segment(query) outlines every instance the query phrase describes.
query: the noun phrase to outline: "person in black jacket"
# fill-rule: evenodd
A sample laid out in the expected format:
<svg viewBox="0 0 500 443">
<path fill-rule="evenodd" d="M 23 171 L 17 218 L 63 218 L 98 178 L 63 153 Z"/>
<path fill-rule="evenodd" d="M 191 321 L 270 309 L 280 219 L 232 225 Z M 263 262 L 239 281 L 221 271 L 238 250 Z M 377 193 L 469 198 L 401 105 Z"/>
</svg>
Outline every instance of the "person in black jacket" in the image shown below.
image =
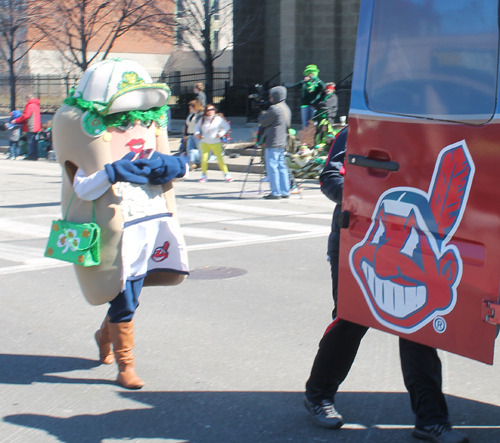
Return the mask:
<svg viewBox="0 0 500 443">
<path fill-rule="evenodd" d="M 334 429 L 339 428 L 344 424 L 343 416 L 335 410 L 334 397 L 347 375 L 352 365 L 362 339 L 369 328 L 337 318 L 336 308 L 339 265 L 340 223 L 344 176 L 344 165 L 347 135 L 347 126 L 338 135 L 330 151 L 327 164 L 320 176 L 321 190 L 328 198 L 336 203 L 332 220 L 332 227 L 328 242 L 328 255 L 331 267 L 332 286 L 335 305 L 332 315 L 334 320 L 328 327 L 320 343 L 306 387 L 304 403 L 315 424 L 321 427 Z M 399 340 L 401 364 L 405 385 L 409 392 L 412 409 L 416 416 L 416 425 L 412 432 L 414 437 L 439 443 L 464 443 L 470 441 L 464 434 L 451 428 L 446 401 L 442 391 L 442 377 L 441 364 L 436 349 L 401 338 Z"/>
<path fill-rule="evenodd" d="M 327 118 L 331 125 L 335 124 L 335 118 L 337 114 L 338 108 L 338 98 L 335 92 L 335 83 L 330 82 L 325 84 L 325 89 L 316 105 L 316 110 L 313 119 L 314 121 L 319 122 L 323 119 Z"/>
</svg>

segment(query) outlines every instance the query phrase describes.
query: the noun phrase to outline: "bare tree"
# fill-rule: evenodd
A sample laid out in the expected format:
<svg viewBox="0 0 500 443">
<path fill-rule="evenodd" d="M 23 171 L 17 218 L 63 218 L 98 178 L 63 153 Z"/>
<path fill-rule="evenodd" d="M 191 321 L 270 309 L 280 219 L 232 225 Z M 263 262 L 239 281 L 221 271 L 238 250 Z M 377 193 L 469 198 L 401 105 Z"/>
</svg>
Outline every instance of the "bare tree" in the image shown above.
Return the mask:
<svg viewBox="0 0 500 443">
<path fill-rule="evenodd" d="M 39 8 L 43 2 L 32 0 L 0 0 L 0 56 L 6 63 L 8 67 L 10 91 L 10 106 L 13 111 L 16 107 L 16 78 L 18 74 L 18 66 L 22 61 L 32 47 L 41 40 L 43 36 L 34 37 L 28 34 L 28 26 L 34 21 L 39 20 L 42 14 Z"/>
<path fill-rule="evenodd" d="M 193 53 L 203 66 L 205 70 L 206 93 L 208 102 L 212 102 L 214 74 L 214 62 L 224 54 L 226 50 L 234 45 L 234 34 L 245 31 L 251 39 L 253 34 L 247 32 L 253 19 L 233 30 L 233 10 L 235 3 L 249 0 L 177 0 L 176 26 L 175 44 L 179 50 L 187 50 Z"/>
<path fill-rule="evenodd" d="M 78 67 L 81 71 L 85 71 L 92 62 L 103 60 L 108 56 L 118 38 L 133 30 L 138 31 L 149 32 L 151 26 L 156 26 L 157 19 L 161 18 L 165 27 L 172 19 L 172 15 L 168 13 L 168 5 L 172 5 L 172 0 L 47 0 L 46 9 L 52 14 L 37 24 L 38 29 L 58 50 L 64 59 Z"/>
</svg>

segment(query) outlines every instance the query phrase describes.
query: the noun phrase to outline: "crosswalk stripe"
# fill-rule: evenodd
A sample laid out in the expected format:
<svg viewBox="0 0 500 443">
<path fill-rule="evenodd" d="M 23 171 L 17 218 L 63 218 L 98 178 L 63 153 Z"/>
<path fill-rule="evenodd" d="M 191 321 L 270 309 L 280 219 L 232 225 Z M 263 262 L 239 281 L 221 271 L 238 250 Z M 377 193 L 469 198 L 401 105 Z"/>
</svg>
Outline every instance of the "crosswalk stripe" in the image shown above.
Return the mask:
<svg viewBox="0 0 500 443">
<path fill-rule="evenodd" d="M 305 212 L 310 208 L 304 207 L 299 211 L 266 207 L 221 202 L 206 202 L 179 207 L 179 216 L 181 220 L 182 231 L 187 240 L 187 251 L 199 251 L 303 239 L 326 236 L 330 230 L 329 225 L 316 224 L 311 220 L 331 220 L 331 213 L 311 213 Z M 0 242 L 0 259 L 14 263 L 14 265 L 0 268 L 0 275 L 8 275 L 22 272 L 33 271 L 70 266 L 70 263 L 44 257 L 44 248 L 19 245 Z M 48 238 L 50 228 L 48 224 L 37 224 L 24 221 L 28 219 L 58 218 L 59 213 L 27 215 L 22 222 L 20 217 L 0 218 L 0 232 L 4 234 L 5 240 L 11 233 L 26 239 L 35 238 Z M 189 238 L 206 239 L 206 243 L 189 245 Z M 211 223 L 216 224 L 216 229 L 192 226 L 194 224 Z M 254 233 L 235 231 L 239 227 L 254 228 Z M 284 217 L 281 221 L 265 219 L 266 217 Z M 312 223 L 301 223 L 297 221 L 303 218 L 310 219 Z M 280 231 L 293 231 L 288 234 L 280 234 Z M 288 222 L 286 217 L 293 217 Z"/>
<path fill-rule="evenodd" d="M 250 238 L 234 240 L 186 246 L 188 251 L 198 251 L 220 249 L 231 247 L 269 243 L 310 238 L 315 238 L 325 236 L 325 233 L 319 232 L 305 232 L 296 234 L 288 234 L 276 236 L 263 236 L 260 239 Z M 41 270 L 66 266 L 71 265 L 69 263 L 48 258 L 41 258 L 37 259 L 26 260 L 25 264 L 0 268 L 0 275 L 9 275 L 24 272 Z"/>
<path fill-rule="evenodd" d="M 18 273 L 22 272 L 33 271 L 62 267 L 71 265 L 71 263 L 45 258 L 47 259 L 43 259 L 38 263 L 24 264 L 7 267 L 0 268 L 0 275 L 9 275 Z"/>
<path fill-rule="evenodd" d="M 48 238 L 50 230 L 50 225 L 45 226 L 22 222 L 4 218 L 0 218 L 0 231 L 9 233 L 20 234 L 28 238 Z"/>
<path fill-rule="evenodd" d="M 36 248 L 23 246 L 17 246 L 4 244 L 0 244 L 0 259 L 9 261 L 18 262 L 25 262 L 32 259 L 39 259 L 43 258 L 44 250 L 40 248 Z"/>
<path fill-rule="evenodd" d="M 307 218 L 317 219 L 326 220 L 331 220 L 332 218 L 333 210 L 332 208 L 332 213 L 322 213 L 304 214 L 300 214 L 300 217 Z"/>
<path fill-rule="evenodd" d="M 14 216 L 10 218 L 11 220 L 28 219 L 39 218 L 56 219 L 61 218 L 61 213 L 59 210 L 59 212 L 39 214 L 26 215 L 20 216 Z"/>
<path fill-rule="evenodd" d="M 300 211 L 292 211 L 280 209 L 273 209 L 255 206 L 247 206 L 245 205 L 215 202 L 209 203 L 198 203 L 192 206 L 203 207 L 211 209 L 215 209 L 224 211 L 258 215 L 263 216 L 282 216 L 295 215 L 300 214 Z"/>
<path fill-rule="evenodd" d="M 254 219 L 250 220 L 240 220 L 228 221 L 224 223 L 228 224 L 260 228 L 265 229 L 272 229 L 303 232 L 316 232 L 327 233 L 331 230 L 328 226 L 324 226 L 318 225 L 289 222 L 278 221 L 272 220 L 257 220 Z"/>
<path fill-rule="evenodd" d="M 186 224 L 204 222 L 208 223 L 209 222 L 222 222 L 228 220 L 236 220 L 237 217 L 224 214 L 216 214 L 204 212 L 187 211 L 183 209 L 179 209 L 178 214 L 180 220 L 181 226 Z"/>
<path fill-rule="evenodd" d="M 295 240 L 310 238 L 322 237 L 326 234 L 315 232 L 307 232 L 305 233 L 293 234 L 289 234 L 277 236 L 272 236 L 258 240 L 239 240 L 204 244 L 187 246 L 187 251 L 195 251 L 206 250 L 249 245 L 278 242 L 282 241 Z"/>
<path fill-rule="evenodd" d="M 204 238 L 216 240 L 228 240 L 232 241 L 237 240 L 258 240 L 263 238 L 267 238 L 268 236 L 259 234 L 255 234 L 222 230 L 211 229 L 195 227 L 183 227 L 182 231 L 185 237 L 189 237 Z"/>
</svg>

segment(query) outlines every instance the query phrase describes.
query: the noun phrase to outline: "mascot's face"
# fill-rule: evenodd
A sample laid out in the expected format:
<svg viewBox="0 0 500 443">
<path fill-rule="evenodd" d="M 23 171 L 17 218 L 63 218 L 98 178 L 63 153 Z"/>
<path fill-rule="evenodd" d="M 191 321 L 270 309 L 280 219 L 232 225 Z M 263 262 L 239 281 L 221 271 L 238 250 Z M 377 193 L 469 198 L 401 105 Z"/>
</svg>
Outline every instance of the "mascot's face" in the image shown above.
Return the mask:
<svg viewBox="0 0 500 443">
<path fill-rule="evenodd" d="M 119 127 L 108 127 L 108 133 L 111 137 L 110 146 L 112 162 L 120 159 L 130 152 L 136 153 L 138 158 L 150 153 L 156 149 L 156 137 L 155 133 L 156 125 L 153 121 L 144 122 L 140 121 L 135 121 L 134 123 L 126 124 Z"/>
<path fill-rule="evenodd" d="M 454 249 L 448 248 L 440 251 L 435 240 L 430 233 L 418 206 L 389 199 L 385 199 L 379 205 L 377 214 L 365 241 L 358 245 L 353 255 L 353 262 L 359 280 L 369 303 L 381 319 L 402 329 L 411 328 L 436 312 L 446 310 L 453 303 L 453 288 L 457 278 L 459 267 L 459 260 Z M 408 191 L 405 196 L 412 198 Z"/>
<path fill-rule="evenodd" d="M 451 313 L 457 301 L 457 287 L 460 282 L 462 273 L 462 262 L 458 248 L 449 243 L 459 225 L 465 210 L 475 168 L 466 144 L 464 140 L 443 149 L 438 156 L 428 192 L 410 187 L 391 188 L 381 195 L 372 216 L 372 222 L 363 240 L 354 246 L 350 253 L 350 267 L 374 316 L 382 325 L 399 332 L 412 333 L 434 320 L 440 320 L 434 326 L 436 332 L 444 332 L 445 320 L 437 317 Z"/>
</svg>

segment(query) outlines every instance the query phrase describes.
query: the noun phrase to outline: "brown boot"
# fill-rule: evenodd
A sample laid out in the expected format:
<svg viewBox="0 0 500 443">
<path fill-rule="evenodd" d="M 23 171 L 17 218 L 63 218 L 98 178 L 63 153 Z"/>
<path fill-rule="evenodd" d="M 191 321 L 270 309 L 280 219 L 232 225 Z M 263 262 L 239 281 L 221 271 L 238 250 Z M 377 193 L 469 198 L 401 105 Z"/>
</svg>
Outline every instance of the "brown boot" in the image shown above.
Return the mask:
<svg viewBox="0 0 500 443">
<path fill-rule="evenodd" d="M 110 327 L 111 337 L 113 344 L 115 357 L 119 368 L 119 372 L 117 380 L 118 384 L 129 389 L 139 389 L 143 387 L 144 383 L 137 375 L 134 368 L 134 356 L 132 350 L 134 345 L 133 332 L 133 319 L 129 322 L 113 323 L 109 323 Z"/>
<path fill-rule="evenodd" d="M 99 359 L 101 363 L 111 365 L 114 361 L 114 355 L 112 349 L 112 345 L 109 326 L 109 318 L 110 317 L 106 316 L 102 324 L 100 329 L 95 333 L 95 339 L 99 349 Z"/>
</svg>

